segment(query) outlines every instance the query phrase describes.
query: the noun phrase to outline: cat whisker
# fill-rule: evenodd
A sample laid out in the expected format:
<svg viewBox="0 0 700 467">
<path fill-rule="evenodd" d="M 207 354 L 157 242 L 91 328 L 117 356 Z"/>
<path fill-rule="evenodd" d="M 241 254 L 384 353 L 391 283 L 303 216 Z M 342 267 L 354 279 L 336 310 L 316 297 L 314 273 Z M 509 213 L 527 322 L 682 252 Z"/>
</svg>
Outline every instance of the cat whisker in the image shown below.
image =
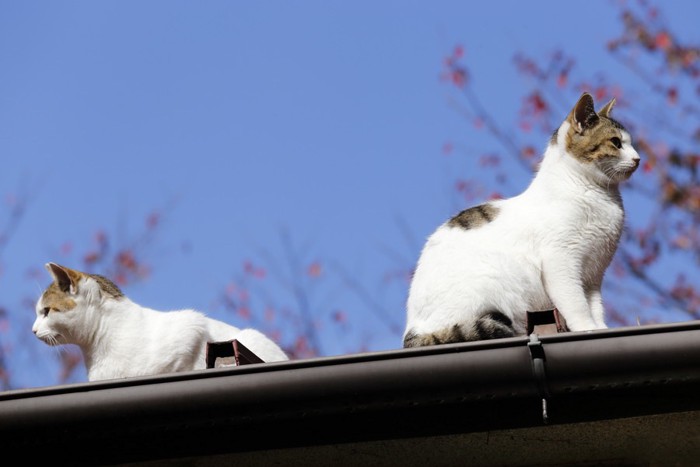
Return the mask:
<svg viewBox="0 0 700 467">
<path fill-rule="evenodd" d="M 42 294 L 43 292 L 42 286 L 39 284 L 38 280 L 34 279 L 34 283 L 37 289 L 39 297 Z"/>
</svg>

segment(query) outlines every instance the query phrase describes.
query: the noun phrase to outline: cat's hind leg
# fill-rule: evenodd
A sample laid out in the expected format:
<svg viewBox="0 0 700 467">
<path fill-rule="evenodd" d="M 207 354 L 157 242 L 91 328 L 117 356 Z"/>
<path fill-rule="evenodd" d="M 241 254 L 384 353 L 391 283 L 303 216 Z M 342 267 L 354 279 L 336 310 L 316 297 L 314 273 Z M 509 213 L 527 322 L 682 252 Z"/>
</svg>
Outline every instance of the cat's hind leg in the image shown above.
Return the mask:
<svg viewBox="0 0 700 467">
<path fill-rule="evenodd" d="M 498 311 L 489 311 L 482 314 L 472 325 L 456 324 L 436 332 L 419 334 L 410 328 L 405 334 L 403 342 L 404 348 L 483 340 L 512 337 L 516 335 L 512 320 L 502 312 Z"/>
<path fill-rule="evenodd" d="M 465 342 L 465 334 L 462 329 L 462 325 L 457 324 L 445 329 L 431 333 L 419 334 L 412 329 L 407 331 L 404 337 L 403 344 L 404 348 L 415 347 L 461 342 Z"/>
</svg>

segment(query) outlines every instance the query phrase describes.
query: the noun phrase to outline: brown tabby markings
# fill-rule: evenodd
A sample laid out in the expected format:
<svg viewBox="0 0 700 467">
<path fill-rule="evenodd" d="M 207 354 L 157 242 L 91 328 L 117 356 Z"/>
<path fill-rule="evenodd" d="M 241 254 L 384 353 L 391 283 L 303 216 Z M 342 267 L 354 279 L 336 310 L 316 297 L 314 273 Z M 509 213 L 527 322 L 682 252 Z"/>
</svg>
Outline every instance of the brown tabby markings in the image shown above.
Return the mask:
<svg viewBox="0 0 700 467">
<path fill-rule="evenodd" d="M 470 208 L 462 211 L 448 221 L 448 225 L 452 227 L 460 227 L 466 229 L 473 229 L 484 225 L 494 220 L 498 213 L 498 208 L 490 204 L 486 203 L 481 205 Z"/>
<path fill-rule="evenodd" d="M 464 335 L 459 325 L 455 325 L 450 328 L 429 334 L 418 335 L 412 330 L 408 332 L 404 338 L 403 344 L 404 348 L 425 346 L 461 342 L 465 341 Z"/>
<path fill-rule="evenodd" d="M 616 137 L 622 140 L 622 135 L 619 124 L 610 119 L 602 118 L 599 124 L 592 128 L 590 132 L 579 137 L 574 136 L 574 131 L 571 127 L 566 136 L 567 149 L 575 156 L 581 160 L 587 162 L 593 162 L 608 157 L 617 159 L 619 150 L 610 139 Z"/>
<path fill-rule="evenodd" d="M 612 141 L 613 137 L 622 140 L 622 133 L 625 129 L 620 123 L 608 116 L 614 104 L 614 99 L 604 106 L 598 114 L 594 110 L 592 97 L 586 93 L 577 106 L 571 113 L 568 118 L 570 125 L 566 135 L 566 147 L 569 152 L 581 161 L 591 163 L 607 158 L 619 158 L 619 149 Z M 552 137 L 552 142 L 556 142 L 557 132 Z"/>
<path fill-rule="evenodd" d="M 66 311 L 75 308 L 76 302 L 67 295 L 69 288 L 65 282 L 60 283 L 55 281 L 49 285 L 42 296 L 42 304 L 53 311 Z M 70 277 L 76 287 L 81 277 L 88 276 L 98 283 L 102 292 L 116 299 L 123 296 L 123 292 L 119 288 L 119 287 L 110 280 L 103 276 L 95 274 L 85 274 L 64 268 L 69 271 Z"/>
<path fill-rule="evenodd" d="M 515 334 L 512 321 L 505 315 L 498 311 L 491 311 L 483 314 L 476 322 L 473 329 L 470 330 L 461 325 L 457 324 L 449 328 L 428 334 L 424 334 L 420 335 L 411 330 L 405 335 L 403 343 L 404 348 L 444 344 L 502 338 L 513 337 Z"/>
<path fill-rule="evenodd" d="M 118 298 L 124 295 L 117 285 L 107 278 L 103 276 L 95 274 L 88 274 L 93 279 L 99 284 L 102 291 L 108 295 L 114 298 Z"/>
<path fill-rule="evenodd" d="M 42 303 L 44 308 L 48 308 L 53 311 L 66 311 L 74 308 L 76 305 L 75 301 L 66 296 L 65 292 L 61 290 L 58 284 L 54 282 L 46 289 L 42 296 Z"/>
</svg>

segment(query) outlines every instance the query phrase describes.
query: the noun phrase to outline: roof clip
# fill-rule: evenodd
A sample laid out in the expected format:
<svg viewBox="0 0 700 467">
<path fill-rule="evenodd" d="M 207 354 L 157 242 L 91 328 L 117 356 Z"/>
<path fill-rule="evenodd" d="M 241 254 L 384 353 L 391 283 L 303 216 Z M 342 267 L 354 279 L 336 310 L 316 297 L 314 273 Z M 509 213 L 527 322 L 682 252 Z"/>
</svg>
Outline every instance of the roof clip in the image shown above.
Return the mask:
<svg viewBox="0 0 700 467">
<path fill-rule="evenodd" d="M 545 425 L 549 422 L 547 402 L 550 396 L 547 382 L 545 366 L 545 354 L 543 345 L 536 333 L 530 334 L 530 339 L 527 345 L 530 353 L 532 364 L 533 373 L 538 389 L 539 393 L 542 398 L 542 418 Z"/>
<path fill-rule="evenodd" d="M 265 362 L 249 349 L 236 339 L 226 341 L 208 342 L 206 348 L 206 369 L 231 366 L 237 366 L 256 363 L 263 363 Z"/>
</svg>

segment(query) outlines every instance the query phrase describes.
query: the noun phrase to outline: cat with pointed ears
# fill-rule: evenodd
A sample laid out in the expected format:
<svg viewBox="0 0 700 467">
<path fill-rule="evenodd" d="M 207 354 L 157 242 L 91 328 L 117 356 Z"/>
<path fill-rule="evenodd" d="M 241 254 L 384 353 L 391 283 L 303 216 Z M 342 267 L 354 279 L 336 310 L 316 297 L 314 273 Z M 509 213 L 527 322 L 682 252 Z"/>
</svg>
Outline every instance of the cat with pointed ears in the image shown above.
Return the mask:
<svg viewBox="0 0 700 467">
<path fill-rule="evenodd" d="M 407 302 L 407 319 L 403 342 L 404 347 L 411 347 L 516 336 L 526 334 L 526 312 L 557 308 L 571 331 L 584 331 L 607 328 L 601 289 L 604 274 L 616 251 L 623 230 L 624 212 L 619 184 L 629 178 L 639 165 L 640 157 L 633 147 L 629 132 L 609 115 L 616 100 L 612 100 L 596 113 L 592 95 L 584 92 L 559 128 L 552 135 L 536 174 L 524 192 L 512 198 L 491 201 L 463 210 L 439 227 L 427 240 L 420 255 L 410 286 Z"/>
<path fill-rule="evenodd" d="M 81 272 L 53 263 L 47 263 L 46 267 L 54 280 L 43 292 L 36 305 L 36 318 L 32 329 L 37 338 L 49 345 L 74 344 L 81 348 L 89 381 L 160 374 L 201 369 L 206 368 L 206 343 L 236 339 L 266 362 L 289 360 L 287 356 L 277 344 L 256 329 L 239 329 L 190 309 L 165 312 L 153 310 L 134 303 L 111 281 L 103 276 Z"/>
</svg>

